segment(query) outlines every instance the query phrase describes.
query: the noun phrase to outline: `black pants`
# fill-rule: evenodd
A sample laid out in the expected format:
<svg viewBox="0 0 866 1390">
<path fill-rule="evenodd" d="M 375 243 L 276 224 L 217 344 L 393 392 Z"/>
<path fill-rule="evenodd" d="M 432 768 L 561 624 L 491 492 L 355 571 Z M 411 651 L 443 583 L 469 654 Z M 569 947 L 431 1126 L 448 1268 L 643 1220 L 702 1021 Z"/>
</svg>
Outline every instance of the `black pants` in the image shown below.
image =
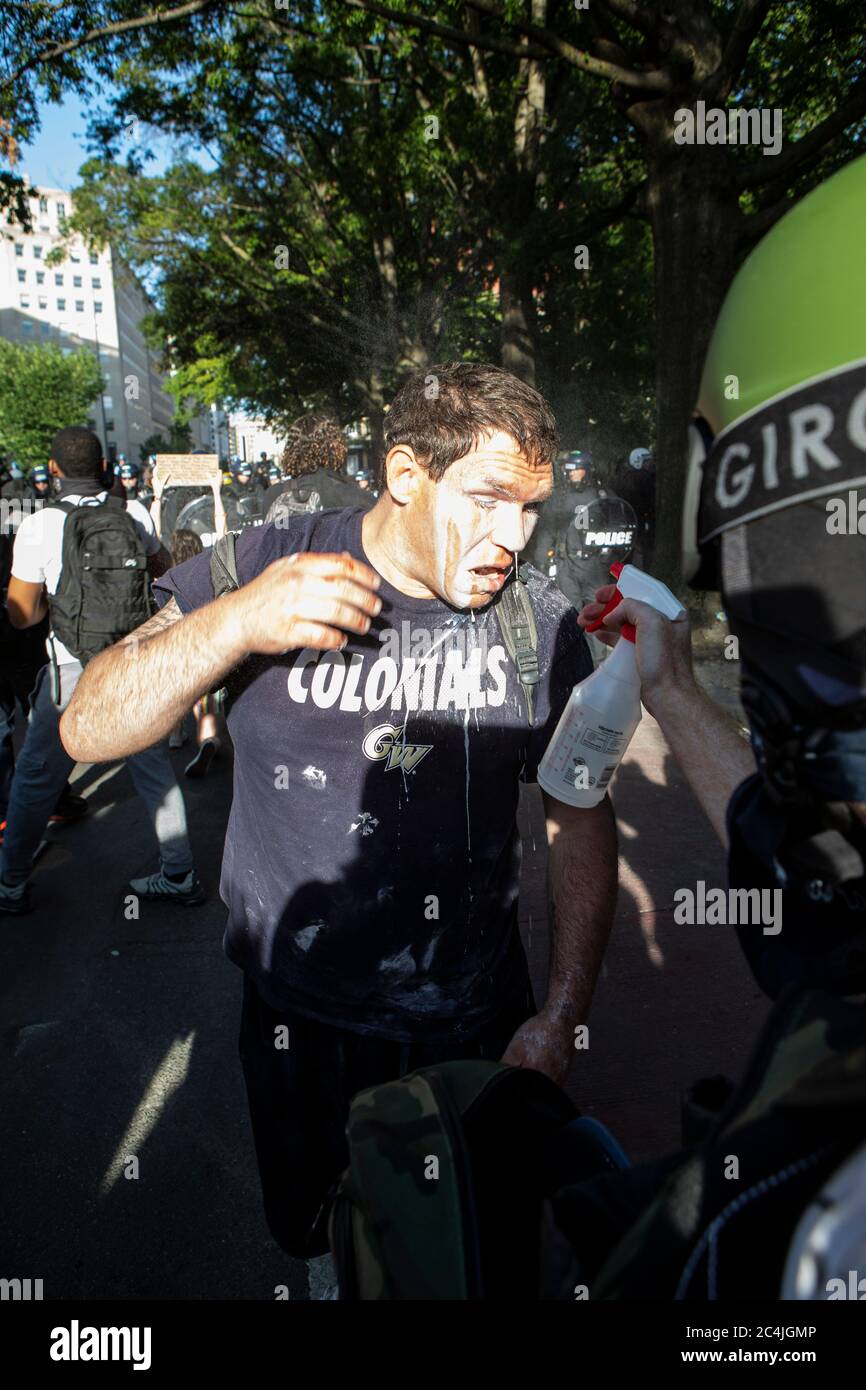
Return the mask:
<svg viewBox="0 0 866 1390">
<path fill-rule="evenodd" d="M 528 976 L 525 990 L 478 1035 L 456 1044 L 405 1043 L 351 1032 L 314 1021 L 295 1013 L 274 1011 L 263 1001 L 249 977 L 245 977 L 239 1048 L 246 1085 L 267 1221 L 275 1241 L 292 1257 L 307 1258 L 327 1252 L 326 1213 L 319 1213 L 328 1190 L 349 1163 L 345 1129 L 351 1099 L 359 1091 L 438 1062 L 468 1058 L 500 1059 L 518 1026 L 536 1012 Z M 288 1027 L 288 1048 L 276 1047 L 276 1027 Z"/>
</svg>

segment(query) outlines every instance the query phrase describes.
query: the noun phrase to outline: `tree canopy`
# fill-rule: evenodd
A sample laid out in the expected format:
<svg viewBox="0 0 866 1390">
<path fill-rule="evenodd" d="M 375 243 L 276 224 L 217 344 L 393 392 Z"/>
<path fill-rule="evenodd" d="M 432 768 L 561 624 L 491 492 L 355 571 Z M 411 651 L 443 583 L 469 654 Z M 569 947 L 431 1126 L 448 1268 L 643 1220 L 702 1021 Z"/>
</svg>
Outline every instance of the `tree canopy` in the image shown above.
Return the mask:
<svg viewBox="0 0 866 1390">
<path fill-rule="evenodd" d="M 85 424 L 93 402 L 105 387 L 105 381 L 94 355 L 86 351 L 65 353 L 55 344 L 21 346 L 0 338 L 0 451 L 27 468 L 48 462 L 52 439 L 60 428 Z"/>
</svg>

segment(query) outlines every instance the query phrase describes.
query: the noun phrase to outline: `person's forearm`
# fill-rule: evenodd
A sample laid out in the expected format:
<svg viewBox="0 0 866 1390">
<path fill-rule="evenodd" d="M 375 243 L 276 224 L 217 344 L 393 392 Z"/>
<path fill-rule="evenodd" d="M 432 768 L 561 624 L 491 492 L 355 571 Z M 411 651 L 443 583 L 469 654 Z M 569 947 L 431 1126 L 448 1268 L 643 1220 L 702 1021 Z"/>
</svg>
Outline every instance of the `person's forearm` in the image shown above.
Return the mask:
<svg viewBox="0 0 866 1390">
<path fill-rule="evenodd" d="M 610 802 L 607 798 L 598 806 L 581 814 L 586 820 L 565 823 L 550 839 L 548 878 L 551 913 L 551 954 L 548 991 L 544 1011 L 567 1021 L 570 1029 L 586 1020 L 610 934 L 616 904 L 618 863 L 615 822 Z"/>
<path fill-rule="evenodd" d="M 215 686 L 246 652 L 235 616 L 234 595 L 227 595 L 182 618 L 174 600 L 161 612 L 122 641 L 98 655 L 86 666 L 60 725 L 61 739 L 69 755 L 79 761 L 98 762 L 129 756 L 155 744 L 167 735 L 202 693 Z"/>
<path fill-rule="evenodd" d="M 695 683 L 678 685 L 653 697 L 652 711 L 672 752 L 724 847 L 727 848 L 726 811 L 734 790 L 756 771 L 755 757 L 750 745 L 740 734 L 728 715 L 710 700 Z"/>
</svg>

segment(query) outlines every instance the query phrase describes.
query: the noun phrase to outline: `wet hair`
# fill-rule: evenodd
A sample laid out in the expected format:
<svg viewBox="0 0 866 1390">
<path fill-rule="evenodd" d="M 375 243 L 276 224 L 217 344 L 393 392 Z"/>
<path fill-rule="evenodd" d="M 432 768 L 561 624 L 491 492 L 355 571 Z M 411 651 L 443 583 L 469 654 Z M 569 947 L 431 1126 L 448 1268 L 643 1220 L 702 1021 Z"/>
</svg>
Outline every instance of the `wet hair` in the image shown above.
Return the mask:
<svg viewBox="0 0 866 1390">
<path fill-rule="evenodd" d="M 79 426 L 70 426 L 59 430 L 52 441 L 50 454 L 66 478 L 100 480 L 102 476 L 102 447 L 98 438 L 93 431 Z"/>
<path fill-rule="evenodd" d="M 176 566 L 202 552 L 203 546 L 201 539 L 198 535 L 187 529 L 180 529 L 172 532 L 169 541 L 168 548 Z"/>
<path fill-rule="evenodd" d="M 399 389 L 383 423 L 386 452 L 401 443 L 410 447 L 433 481 L 439 481 L 452 463 L 471 452 L 485 435 L 500 431 L 508 434 L 533 466 L 554 462 L 560 443 L 554 415 L 539 392 L 498 366 L 465 362 L 453 362 L 433 366 L 410 377 Z"/>
<path fill-rule="evenodd" d="M 344 432 L 336 422 L 329 418 L 312 414 L 300 417 L 289 426 L 288 437 L 280 462 L 280 469 L 285 478 L 296 478 L 324 468 L 336 473 L 344 468 L 348 453 L 348 446 Z"/>
</svg>

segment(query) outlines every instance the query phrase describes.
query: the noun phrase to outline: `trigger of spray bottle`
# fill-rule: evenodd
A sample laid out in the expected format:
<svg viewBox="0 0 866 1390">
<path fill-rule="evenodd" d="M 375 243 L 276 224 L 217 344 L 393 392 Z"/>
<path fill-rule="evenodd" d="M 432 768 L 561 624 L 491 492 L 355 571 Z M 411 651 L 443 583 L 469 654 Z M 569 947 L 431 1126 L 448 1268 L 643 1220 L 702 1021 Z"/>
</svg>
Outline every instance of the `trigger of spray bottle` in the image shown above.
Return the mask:
<svg viewBox="0 0 866 1390">
<path fill-rule="evenodd" d="M 602 627 L 606 616 L 621 602 L 624 596 L 616 586 L 613 595 L 598 618 L 591 624 L 587 625 L 585 631 L 592 633 Z M 633 644 L 636 640 L 636 629 L 632 623 L 624 623 L 620 630 L 620 635 Z M 610 565 L 610 573 L 618 582 L 625 565 L 621 561 Z"/>
<path fill-rule="evenodd" d="M 553 797 L 573 806 L 591 807 L 601 801 L 641 718 L 640 686 L 635 655 L 636 630 L 632 623 L 623 623 L 620 634 L 626 639 L 616 644 L 607 660 L 574 688 L 536 774 L 540 786 Z M 618 586 L 599 618 L 585 629 L 590 633 L 601 627 L 605 616 L 626 597 L 638 598 L 674 620 L 685 610 L 667 587 L 631 566 L 616 564 L 610 568 Z"/>
</svg>

